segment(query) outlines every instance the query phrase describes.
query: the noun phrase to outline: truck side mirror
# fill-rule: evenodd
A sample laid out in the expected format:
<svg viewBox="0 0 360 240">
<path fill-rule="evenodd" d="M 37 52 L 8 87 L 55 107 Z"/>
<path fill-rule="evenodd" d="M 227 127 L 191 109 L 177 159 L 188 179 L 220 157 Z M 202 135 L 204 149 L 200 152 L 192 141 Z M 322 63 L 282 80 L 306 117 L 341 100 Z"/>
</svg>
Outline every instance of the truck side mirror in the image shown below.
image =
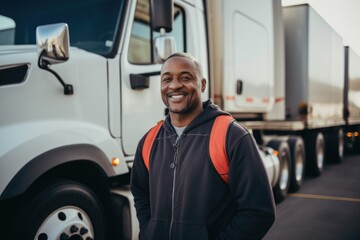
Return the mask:
<svg viewBox="0 0 360 240">
<path fill-rule="evenodd" d="M 37 27 L 36 32 L 36 39 L 38 51 L 39 62 L 42 66 L 45 61 L 48 64 L 55 64 L 64 62 L 69 59 L 69 38 L 68 25 L 64 23 L 45 25 Z"/>
<path fill-rule="evenodd" d="M 173 15 L 174 9 L 173 0 L 152 0 L 150 1 L 151 5 L 151 11 L 152 25 L 152 29 L 159 32 L 161 29 L 165 29 L 166 32 L 170 32 L 172 30 L 173 20 Z"/>
<path fill-rule="evenodd" d="M 157 37 L 156 37 L 154 41 L 154 59 L 156 63 L 161 64 L 171 55 L 176 52 L 176 42 L 174 37 L 172 36 L 165 35 L 161 35 Z"/>
<path fill-rule="evenodd" d="M 36 32 L 36 37 L 38 53 L 38 66 L 42 69 L 52 73 L 58 80 L 63 87 L 65 95 L 71 95 L 74 93 L 73 86 L 64 82 L 60 76 L 53 70 L 48 66 L 52 64 L 63 63 L 69 59 L 69 36 L 68 25 L 64 23 L 45 25 L 37 27 Z"/>
</svg>

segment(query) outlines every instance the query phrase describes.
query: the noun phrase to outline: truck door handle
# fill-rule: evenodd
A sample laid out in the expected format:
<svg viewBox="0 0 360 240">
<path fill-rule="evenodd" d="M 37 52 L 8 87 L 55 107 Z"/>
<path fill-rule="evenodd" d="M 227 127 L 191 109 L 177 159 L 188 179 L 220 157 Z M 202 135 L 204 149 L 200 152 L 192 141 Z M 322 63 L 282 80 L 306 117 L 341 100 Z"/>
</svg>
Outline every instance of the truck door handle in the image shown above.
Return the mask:
<svg viewBox="0 0 360 240">
<path fill-rule="evenodd" d="M 236 92 L 238 95 L 242 94 L 243 83 L 242 80 L 237 80 L 236 88 Z"/>
<path fill-rule="evenodd" d="M 149 88 L 149 76 L 137 74 L 130 74 L 130 78 L 131 88 L 137 90 Z"/>
<path fill-rule="evenodd" d="M 130 80 L 131 88 L 135 90 L 139 90 L 149 88 L 150 78 L 152 76 L 156 76 L 160 75 L 160 72 L 158 70 L 157 72 L 153 72 L 137 74 L 130 74 Z"/>
</svg>

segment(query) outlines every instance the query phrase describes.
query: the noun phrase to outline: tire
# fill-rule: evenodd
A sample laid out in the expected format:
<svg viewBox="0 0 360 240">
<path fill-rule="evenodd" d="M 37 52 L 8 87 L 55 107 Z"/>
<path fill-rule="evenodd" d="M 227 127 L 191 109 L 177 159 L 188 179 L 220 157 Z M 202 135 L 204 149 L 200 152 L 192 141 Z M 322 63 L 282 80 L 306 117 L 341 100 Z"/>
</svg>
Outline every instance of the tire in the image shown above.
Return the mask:
<svg viewBox="0 0 360 240">
<path fill-rule="evenodd" d="M 103 240 L 107 239 L 106 234 L 107 232 L 105 228 L 106 222 L 102 205 L 91 189 L 79 183 L 71 181 L 66 181 L 62 180 L 51 185 L 35 197 L 25 206 L 24 210 L 20 216 L 16 229 L 22 229 L 12 233 L 18 234 L 15 239 L 29 240 L 64 239 L 90 239 Z"/>
<path fill-rule="evenodd" d="M 354 140 L 352 145 L 352 149 L 355 154 L 360 153 L 360 134 L 359 136 L 360 130 L 360 126 L 359 126 L 355 127 L 355 128 L 354 132 L 357 133 L 357 136 L 354 136 Z"/>
<path fill-rule="evenodd" d="M 360 126 L 358 129 L 358 135 L 355 140 L 354 142 L 353 149 L 355 153 L 360 153 L 360 138 L 359 134 L 360 130 Z"/>
<path fill-rule="evenodd" d="M 278 151 L 278 156 L 280 163 L 280 174 L 278 182 L 276 184 L 273 189 L 273 192 L 275 200 L 278 203 L 282 202 L 285 198 L 288 192 L 290 185 L 291 163 L 289 146 L 287 142 L 279 140 L 272 140 L 267 143 L 268 147 L 272 148 L 277 151 Z"/>
<path fill-rule="evenodd" d="M 319 132 L 310 132 L 307 139 L 306 148 L 307 157 L 306 158 L 306 174 L 309 176 L 316 177 L 320 175 L 322 173 L 324 165 L 326 145 L 325 146 L 325 141 L 323 133 Z"/>
<path fill-rule="evenodd" d="M 290 150 L 290 156 L 292 161 L 291 164 L 290 185 L 289 192 L 296 192 L 301 186 L 304 178 L 305 168 L 305 147 L 302 138 L 298 137 L 290 137 L 287 142 L 288 142 Z"/>
<path fill-rule="evenodd" d="M 113 216 L 113 225 L 115 229 L 114 237 L 111 239 L 115 239 L 130 240 L 132 239 L 131 213 L 129 202 L 126 198 L 117 194 L 112 194 Z"/>
<path fill-rule="evenodd" d="M 337 163 L 337 164 L 342 162 L 344 153 L 344 133 L 342 128 L 337 128 L 333 130 L 335 131 L 331 131 L 328 136 L 328 148 L 326 156 L 326 161 L 332 162 L 333 163 Z"/>
</svg>

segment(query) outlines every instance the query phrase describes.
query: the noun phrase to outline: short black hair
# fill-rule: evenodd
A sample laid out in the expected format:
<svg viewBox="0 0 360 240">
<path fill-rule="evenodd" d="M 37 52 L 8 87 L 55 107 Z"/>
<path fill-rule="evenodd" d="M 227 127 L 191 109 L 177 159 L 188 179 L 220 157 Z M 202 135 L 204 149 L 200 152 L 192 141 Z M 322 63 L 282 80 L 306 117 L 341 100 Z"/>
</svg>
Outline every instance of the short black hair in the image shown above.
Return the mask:
<svg viewBox="0 0 360 240">
<path fill-rule="evenodd" d="M 203 80 L 203 72 L 202 67 L 199 61 L 192 55 L 188 53 L 184 52 L 177 52 L 175 53 L 174 53 L 167 58 L 166 59 L 163 64 L 163 65 L 170 59 L 174 57 L 182 57 L 187 59 L 193 62 L 194 62 L 196 68 L 199 74 L 201 80 L 202 78 Z"/>
</svg>

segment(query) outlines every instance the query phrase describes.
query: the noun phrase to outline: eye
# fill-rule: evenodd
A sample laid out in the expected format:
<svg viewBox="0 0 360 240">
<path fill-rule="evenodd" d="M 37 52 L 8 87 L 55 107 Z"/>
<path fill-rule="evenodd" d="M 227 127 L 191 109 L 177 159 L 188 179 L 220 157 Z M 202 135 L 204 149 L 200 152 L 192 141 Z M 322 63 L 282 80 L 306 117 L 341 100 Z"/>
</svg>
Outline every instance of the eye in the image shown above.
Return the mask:
<svg viewBox="0 0 360 240">
<path fill-rule="evenodd" d="M 161 81 L 163 82 L 167 82 L 171 81 L 171 77 L 163 77 Z"/>
<path fill-rule="evenodd" d="M 181 80 L 186 81 L 190 81 L 192 78 L 191 77 L 187 75 L 183 75 L 182 77 L 181 75 Z"/>
</svg>

